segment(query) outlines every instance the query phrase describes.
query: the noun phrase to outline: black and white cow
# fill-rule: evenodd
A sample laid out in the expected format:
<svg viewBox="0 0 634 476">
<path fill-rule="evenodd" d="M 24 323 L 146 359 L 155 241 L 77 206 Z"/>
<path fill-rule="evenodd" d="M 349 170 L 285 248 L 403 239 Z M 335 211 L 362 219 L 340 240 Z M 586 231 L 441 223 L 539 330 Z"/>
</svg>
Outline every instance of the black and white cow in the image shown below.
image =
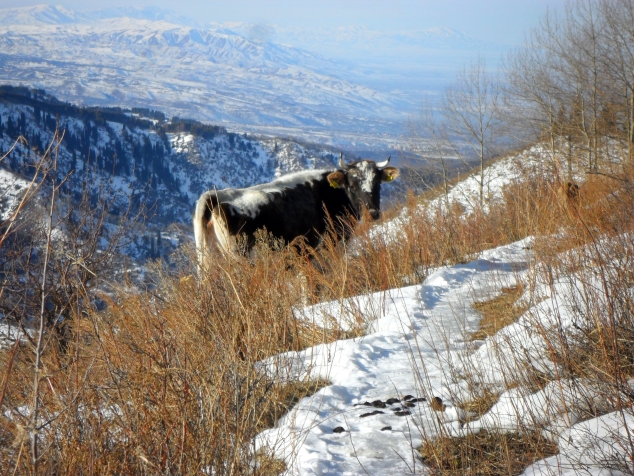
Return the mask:
<svg viewBox="0 0 634 476">
<path fill-rule="evenodd" d="M 379 163 L 369 160 L 362 160 L 346 165 L 340 156 L 340 169 L 303 171 L 283 176 L 271 182 L 241 189 L 226 189 L 206 192 L 197 200 L 193 221 L 199 266 L 208 265 L 207 257 L 217 248 L 226 253 L 237 252 L 235 236 L 245 234 L 247 251 L 255 244 L 255 232 L 264 228 L 273 236 L 282 240 L 287 244 L 299 237 L 304 237 L 308 246 L 317 247 L 327 228 L 329 219 L 334 223 L 339 240 L 350 232 L 345 224 L 348 214 L 359 220 L 365 208 L 373 220 L 380 216 L 380 183 L 394 180 L 399 174 L 398 168 L 386 167 L 390 159 Z"/>
</svg>

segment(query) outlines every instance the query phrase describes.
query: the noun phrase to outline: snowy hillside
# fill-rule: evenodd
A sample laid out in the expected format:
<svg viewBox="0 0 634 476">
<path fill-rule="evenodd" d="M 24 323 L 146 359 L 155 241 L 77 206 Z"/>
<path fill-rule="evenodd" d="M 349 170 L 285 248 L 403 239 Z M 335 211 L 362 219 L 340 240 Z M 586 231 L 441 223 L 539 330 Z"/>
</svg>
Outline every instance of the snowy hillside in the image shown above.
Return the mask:
<svg viewBox="0 0 634 476">
<path fill-rule="evenodd" d="M 552 167 L 545 159 L 551 155 L 543 144 L 538 144 L 516 154 L 511 154 L 498 160 L 486 167 L 483 177 L 475 173 L 451 187 L 446 196 L 439 197 L 430 204 L 430 208 L 434 210 L 440 207 L 457 206 L 467 214 L 473 213 L 479 204 L 480 185 L 482 184 L 485 210 L 502 199 L 504 187 L 519 179 L 527 173 L 537 176 L 543 173 L 545 168 Z M 577 180 L 582 180 L 582 175 L 575 170 L 575 176 Z"/>
<path fill-rule="evenodd" d="M 479 371 L 483 387 L 503 389 L 522 362 L 508 362 L 511 350 L 500 346 L 516 346 L 516 354 L 528 356 L 545 370 L 554 367 L 546 348 L 546 343 L 534 329 L 550 326 L 555 314 L 567 333 L 592 323 L 582 323 L 571 307 L 570 293 L 576 288 L 580 293 L 589 286 L 581 281 L 571 283 L 564 276 L 553 285 L 540 280 L 531 250 L 532 238 L 520 242 L 481 253 L 477 259 L 467 264 L 442 268 L 430 273 L 422 284 L 314 306 L 303 311 L 303 317 L 322 323 L 326 321 L 348 323 L 363 316 L 367 323 L 367 335 L 278 356 L 262 363 L 264 369 L 283 380 L 313 378 L 323 379 L 331 383 L 312 396 L 302 400 L 270 430 L 263 432 L 257 439 L 258 446 L 273 448 L 276 455 L 288 462 L 290 474 L 359 475 L 425 474 L 425 469 L 414 449 L 421 447 L 422 437 L 433 438 L 447 434 L 457 436 L 493 429 L 521 431 L 534 426 L 559 446 L 560 454 L 536 463 L 526 470 L 525 475 L 556 475 L 598 474 L 608 458 L 623 462 L 627 460 L 627 428 L 634 429 L 633 408 L 615 412 L 614 403 L 606 400 L 597 387 L 575 380 L 555 382 L 536 392 L 521 387 L 503 392 L 494 406 L 478 420 L 454 404 L 471 393 L 466 380 L 455 377 Z M 468 336 L 479 328 L 480 315 L 472 306 L 474 302 L 488 300 L 501 294 L 501 290 L 536 279 L 538 287 L 520 298 L 532 304 L 519 320 L 485 341 L 469 341 Z M 582 416 L 599 407 L 605 415 L 587 421 Z M 543 295 L 543 301 L 535 303 L 534 294 Z M 433 404 L 435 396 L 442 400 L 442 407 Z M 631 474 L 615 472 L 602 474 Z"/>
<path fill-rule="evenodd" d="M 401 232 L 402 225 L 410 220 L 412 213 L 425 213 L 431 216 L 437 213 L 442 213 L 449 209 L 457 210 L 467 215 L 472 214 L 480 205 L 480 185 L 482 184 L 484 204 L 482 204 L 485 211 L 502 200 L 504 188 L 527 174 L 536 177 L 543 176 L 544 170 L 554 171 L 552 163 L 543 158 L 551 156 L 549 150 L 542 144 L 537 144 L 517 153 L 510 154 L 494 162 L 485 168 L 484 179 L 476 172 L 469 175 L 464 179 L 448 187 L 447 194 L 438 193 L 437 197 L 429 201 L 422 203 L 415 209 L 404 209 L 398 216 L 374 228 L 372 233 L 390 242 L 402 239 Z M 584 179 L 582 172 L 576 166 L 573 175 L 577 182 L 582 183 Z M 562 163 L 559 168 L 563 170 L 566 165 Z"/>
<path fill-rule="evenodd" d="M 285 457 L 296 474 L 370 474 L 375 475 L 420 474 L 422 467 L 418 458 L 413 456 L 411 448 L 421 447 L 423 433 L 438 434 L 440 422 L 449 429 L 460 426 L 465 414 L 451 404 L 450 396 L 456 393 L 456 385 L 448 381 L 449 375 L 446 365 L 455 353 L 473 351 L 475 346 L 466 340 L 467 335 L 478 328 L 479 314 L 469 304 L 498 292 L 502 286 L 511 286 L 529 268 L 530 256 L 526 242 L 483 253 L 478 259 L 466 265 L 444 268 L 432 273 L 422 284 L 316 306 L 303 312 L 322 323 L 324 313 L 337 322 L 351 322 L 353 314 L 364 316 L 368 323 L 368 334 L 364 337 L 311 348 L 301 352 L 282 355 L 263 363 L 269 372 L 280 373 L 280 378 L 322 378 L 332 383 L 311 397 L 303 400 L 272 429 L 259 436 L 258 444 L 275 448 L 277 454 Z M 443 413 L 435 412 L 429 404 L 436 395 L 449 405 Z M 332 432 L 337 426 L 345 429 L 342 433 Z"/>
<path fill-rule="evenodd" d="M 29 177 L 28 167 L 37 157 L 32 148 L 42 153 L 51 142 L 57 124 L 63 137 L 59 151 L 60 175 L 75 170 L 66 193 L 72 194 L 82 188 L 86 175 L 97 174 L 90 182 L 95 192 L 104 183 L 128 197 L 136 196 L 148 204 L 158 203 L 158 218 L 165 221 L 189 221 L 190 208 L 201 193 L 212 188 L 243 187 L 272 180 L 276 176 L 297 170 L 333 166 L 336 158 L 335 151 L 327 148 L 297 143 L 289 140 L 261 138 L 227 132 L 224 128 L 187 121 L 181 122 L 162 122 L 123 112 L 96 112 L 59 104 L 47 97 L 32 98 L 28 91 L 7 90 L 12 96 L 5 101 L 0 98 L 0 151 L 5 152 L 15 146 L 1 166 Z M 14 144 L 20 134 L 28 142 Z M 67 112 L 58 115 L 58 125 L 54 116 L 60 110 Z M 107 121 L 100 114 L 111 115 Z"/>
<path fill-rule="evenodd" d="M 29 182 L 14 174 L 4 169 L 0 168 L 0 223 L 1 223 L 9 219 L 18 206 L 19 202 L 29 185 Z M 0 161 L 0 167 L 3 165 Z"/>
<path fill-rule="evenodd" d="M 296 316 L 313 325 L 348 330 L 364 325 L 364 336 L 282 354 L 261 362 L 262 370 L 284 382 L 317 378 L 329 384 L 302 400 L 271 429 L 261 433 L 256 440 L 259 449 L 267 448 L 287 463 L 288 474 L 315 475 L 357 475 L 428 474 L 428 469 L 419 451 L 423 442 L 442 437 L 461 438 L 496 431 L 538 435 L 556 448 L 555 454 L 525 467 L 524 476 L 599 474 L 621 475 L 632 474 L 634 410 L 631 405 L 634 378 L 617 385 L 576 376 L 562 377 L 560 354 L 572 343 L 591 332 L 614 296 L 631 295 L 631 283 L 621 287 L 620 274 L 631 266 L 632 235 L 623 235 L 589 246 L 561 252 L 556 259 L 562 268 L 543 263 L 533 248 L 549 246 L 550 237 L 531 238 L 476 254 L 468 263 L 431 269 L 421 284 L 318 304 L 295 311 Z M 539 145 L 490 165 L 485 174 L 488 204 L 501 200 L 503 187 L 547 166 L 548 153 Z M 522 310 L 516 321 L 474 340 L 483 318 L 476 305 L 501 297 L 509 288 L 522 290 L 516 302 Z M 477 180 L 472 176 L 453 186 L 449 196 L 469 213 L 478 192 Z M 407 239 L 397 231 L 407 225 L 408 214 L 378 228 L 389 234 L 394 246 Z M 493 394 L 497 396 L 481 415 L 465 408 L 465 402 L 476 400 Z M 534 385 L 526 375 L 533 372 L 547 378 L 547 384 Z M 445 197 L 440 197 L 428 209 L 443 208 Z"/>
</svg>

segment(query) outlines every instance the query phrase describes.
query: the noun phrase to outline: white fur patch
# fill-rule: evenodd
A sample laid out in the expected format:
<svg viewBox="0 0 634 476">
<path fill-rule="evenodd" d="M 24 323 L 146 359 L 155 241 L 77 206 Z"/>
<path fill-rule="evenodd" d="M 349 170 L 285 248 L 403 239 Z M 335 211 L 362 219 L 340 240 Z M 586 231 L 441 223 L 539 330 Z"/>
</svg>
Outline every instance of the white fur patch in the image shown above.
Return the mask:
<svg viewBox="0 0 634 476">
<path fill-rule="evenodd" d="M 371 163 L 366 161 L 362 161 L 355 165 L 359 171 L 360 183 L 361 190 L 367 193 L 371 193 L 373 189 L 375 171 Z"/>
<path fill-rule="evenodd" d="M 244 193 L 229 202 L 233 206 L 238 209 L 242 213 L 254 218 L 260 208 L 271 201 L 272 197 L 267 193 L 261 191 L 245 189 Z"/>
<path fill-rule="evenodd" d="M 271 182 L 250 187 L 245 190 L 257 189 L 266 192 L 271 190 L 278 191 L 282 190 L 285 188 L 293 188 L 300 184 L 309 184 L 314 181 L 321 179 L 325 172 L 332 172 L 337 169 L 316 169 L 318 170 L 302 171 L 288 174 L 280 177 Z"/>
<path fill-rule="evenodd" d="M 286 189 L 295 187 L 301 184 L 309 184 L 316 180 L 321 179 L 326 170 L 314 170 L 312 171 L 303 171 L 289 174 L 276 179 L 272 182 L 258 185 L 242 189 L 235 189 L 231 191 L 232 198 L 222 201 L 230 204 L 242 213 L 251 217 L 255 217 L 260 209 L 265 205 L 273 200 L 272 194 L 282 192 Z"/>
</svg>

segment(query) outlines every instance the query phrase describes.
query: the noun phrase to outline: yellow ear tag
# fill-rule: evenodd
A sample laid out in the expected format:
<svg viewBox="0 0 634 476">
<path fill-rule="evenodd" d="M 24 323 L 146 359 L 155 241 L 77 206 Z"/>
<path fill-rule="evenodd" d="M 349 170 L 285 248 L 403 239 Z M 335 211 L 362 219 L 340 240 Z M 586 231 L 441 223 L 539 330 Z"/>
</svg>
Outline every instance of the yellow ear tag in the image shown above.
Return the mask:
<svg viewBox="0 0 634 476">
<path fill-rule="evenodd" d="M 393 180 L 395 178 L 391 175 L 388 175 L 388 179 L 387 180 L 388 182 Z"/>
<path fill-rule="evenodd" d="M 336 188 L 340 187 L 339 186 L 339 184 L 335 181 L 331 181 L 330 183 L 331 187 Z"/>
</svg>

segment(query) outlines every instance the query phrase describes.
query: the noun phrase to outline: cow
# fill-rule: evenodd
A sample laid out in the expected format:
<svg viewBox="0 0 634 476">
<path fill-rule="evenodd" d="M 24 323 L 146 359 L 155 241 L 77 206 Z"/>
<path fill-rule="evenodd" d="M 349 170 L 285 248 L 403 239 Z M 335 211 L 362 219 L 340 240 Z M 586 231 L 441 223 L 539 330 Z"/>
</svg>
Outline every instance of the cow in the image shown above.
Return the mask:
<svg viewBox="0 0 634 476">
<path fill-rule="evenodd" d="M 196 203 L 193 221 L 198 258 L 199 270 L 207 266 L 209 258 L 215 247 L 230 255 L 237 253 L 236 236 L 244 234 L 245 251 L 249 252 L 255 244 L 255 233 L 263 228 L 274 237 L 288 244 L 301 236 L 310 247 L 317 248 L 331 220 L 335 227 L 336 239 L 346 238 L 350 231 L 346 218 L 351 216 L 360 221 L 365 209 L 373 221 L 380 217 L 380 186 L 382 182 L 390 182 L 399 176 L 399 169 L 387 166 L 391 157 L 384 161 L 360 160 L 346 165 L 341 154 L 338 169 L 313 170 L 297 172 L 280 177 L 271 182 L 240 189 L 211 190 L 203 193 Z"/>
</svg>

